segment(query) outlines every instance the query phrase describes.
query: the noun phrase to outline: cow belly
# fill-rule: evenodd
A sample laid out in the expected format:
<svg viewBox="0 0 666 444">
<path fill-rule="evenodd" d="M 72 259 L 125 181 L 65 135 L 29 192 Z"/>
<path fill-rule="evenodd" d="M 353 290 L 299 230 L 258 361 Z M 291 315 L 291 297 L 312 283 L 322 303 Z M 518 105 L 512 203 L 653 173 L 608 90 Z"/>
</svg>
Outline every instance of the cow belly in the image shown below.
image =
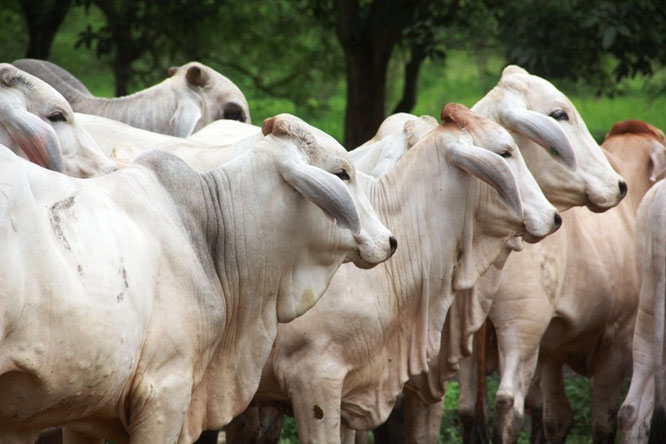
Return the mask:
<svg viewBox="0 0 666 444">
<path fill-rule="evenodd" d="M 0 377 L 0 423 L 53 421 L 57 419 L 61 422 L 94 414 L 113 415 L 136 367 L 142 342 L 141 330 L 142 322 L 137 313 L 119 308 L 99 306 L 94 307 L 83 304 L 75 307 L 70 306 L 59 310 L 52 308 L 48 312 L 36 310 L 20 324 L 20 328 L 10 331 L 2 343 L 2 356 L 3 368 Z M 60 324 L 58 320 L 67 319 L 66 323 Z"/>
</svg>

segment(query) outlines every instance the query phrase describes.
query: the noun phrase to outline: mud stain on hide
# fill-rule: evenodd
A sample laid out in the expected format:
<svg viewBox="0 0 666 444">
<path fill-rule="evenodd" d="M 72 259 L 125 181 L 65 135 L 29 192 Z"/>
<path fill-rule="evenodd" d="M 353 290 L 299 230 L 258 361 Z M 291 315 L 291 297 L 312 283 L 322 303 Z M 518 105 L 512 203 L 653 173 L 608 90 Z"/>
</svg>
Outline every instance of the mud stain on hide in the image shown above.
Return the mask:
<svg viewBox="0 0 666 444">
<path fill-rule="evenodd" d="M 71 247 L 65 235 L 61 225 L 61 218 L 59 212 L 69 208 L 74 204 L 75 196 L 74 194 L 68 198 L 57 202 L 50 206 L 49 211 L 49 220 L 53 231 L 57 239 L 62 242 L 64 248 L 71 251 Z"/>
<path fill-rule="evenodd" d="M 122 279 L 124 288 L 121 291 L 116 297 L 117 302 L 119 303 L 123 301 L 124 300 L 124 296 L 125 290 L 129 288 L 129 285 L 127 276 L 127 272 L 124 266 L 123 265 L 123 258 L 121 257 L 120 261 L 121 263 L 119 269 L 119 274 Z"/>
<path fill-rule="evenodd" d="M 79 263 L 77 266 L 77 271 L 80 276 L 83 276 L 83 270 L 81 265 Z"/>
<path fill-rule="evenodd" d="M 555 258 L 547 256 L 542 259 L 541 265 L 541 283 L 543 288 L 546 292 L 551 300 L 554 298 L 557 290 L 558 277 L 557 274 L 557 266 Z"/>
<path fill-rule="evenodd" d="M 315 419 L 319 419 L 319 420 L 323 419 L 324 415 L 324 413 L 321 407 L 315 404 L 313 407 L 313 415 Z"/>
</svg>

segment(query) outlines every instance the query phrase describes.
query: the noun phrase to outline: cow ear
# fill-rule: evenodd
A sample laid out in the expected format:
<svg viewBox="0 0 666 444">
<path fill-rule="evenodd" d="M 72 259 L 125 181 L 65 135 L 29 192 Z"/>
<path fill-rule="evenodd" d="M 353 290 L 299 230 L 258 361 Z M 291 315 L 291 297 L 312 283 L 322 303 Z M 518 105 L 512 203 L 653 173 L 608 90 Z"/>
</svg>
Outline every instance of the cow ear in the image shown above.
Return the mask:
<svg viewBox="0 0 666 444">
<path fill-rule="evenodd" d="M 262 130 L 262 134 L 265 136 L 271 134 L 273 131 L 274 124 L 276 119 L 276 117 L 271 117 L 264 120 L 264 121 L 261 128 Z"/>
<path fill-rule="evenodd" d="M 451 143 L 446 146 L 446 151 L 447 157 L 450 163 L 462 169 L 484 181 L 496 189 L 505 203 L 518 215 L 522 215 L 522 205 L 520 196 L 515 178 L 506 161 L 500 156 L 485 149 L 469 144 L 455 143 Z"/>
<path fill-rule="evenodd" d="M 43 167 L 59 172 L 63 172 L 63 162 L 60 145 L 54 130 L 50 126 L 33 114 L 22 108 L 11 108 L 3 111 L 5 118 L 3 122 L 13 140 L 19 145 L 30 161 Z"/>
<path fill-rule="evenodd" d="M 169 67 L 167 71 L 168 76 L 171 77 L 176 74 L 177 70 L 178 72 L 179 67 L 175 66 L 171 66 L 173 67 Z"/>
<path fill-rule="evenodd" d="M 278 164 L 278 170 L 283 179 L 302 195 L 322 209 L 327 215 L 335 220 L 339 226 L 349 229 L 355 234 L 360 233 L 360 218 L 349 190 L 338 177 L 321 169 L 305 163 L 287 160 Z"/>
<path fill-rule="evenodd" d="M 187 69 L 186 76 L 187 81 L 190 85 L 195 86 L 201 87 L 205 85 L 208 81 L 208 75 L 201 67 L 194 65 L 196 66 L 191 66 Z"/>
<path fill-rule="evenodd" d="M 554 149 L 558 154 L 557 159 L 568 168 L 574 172 L 576 168 L 576 159 L 574 151 L 568 138 L 562 129 L 555 120 L 538 112 L 515 106 L 504 106 L 499 113 L 500 122 L 505 128 L 522 134 L 547 150 Z"/>
<path fill-rule="evenodd" d="M 650 181 L 656 181 L 660 178 L 663 177 L 666 172 L 666 147 L 657 141 L 652 141 L 650 148 L 651 172 Z"/>
</svg>

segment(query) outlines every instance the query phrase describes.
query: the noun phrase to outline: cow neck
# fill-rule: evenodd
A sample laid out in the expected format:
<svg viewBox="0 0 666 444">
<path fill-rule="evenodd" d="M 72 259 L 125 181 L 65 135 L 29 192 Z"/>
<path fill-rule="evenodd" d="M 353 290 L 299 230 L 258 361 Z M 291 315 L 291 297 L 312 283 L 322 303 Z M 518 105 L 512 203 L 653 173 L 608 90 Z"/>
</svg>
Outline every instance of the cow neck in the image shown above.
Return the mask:
<svg viewBox="0 0 666 444">
<path fill-rule="evenodd" d="M 604 153 L 615 170 L 624 177 L 628 185 L 628 194 L 625 198 L 632 210 L 632 214 L 635 214 L 642 198 L 647 191 L 653 184 L 650 180 L 650 144 L 651 138 L 644 135 L 632 134 L 621 134 L 623 135 L 610 137 L 602 146 Z M 617 143 L 613 143 L 613 138 L 616 138 Z"/>
<path fill-rule="evenodd" d="M 411 342 L 420 350 L 418 362 L 409 363 L 412 371 L 422 370 L 427 363 L 425 353 L 431 358 L 439 346 L 439 335 L 443 325 L 445 314 L 452 301 L 452 278 L 460 251 L 466 214 L 467 203 L 477 192 L 477 187 L 468 174 L 448 163 L 436 130 L 414 146 L 389 172 L 373 184 L 368 195 L 377 212 L 399 241 L 399 247 L 393 258 L 384 265 L 390 280 L 395 306 L 406 315 L 410 312 L 419 311 L 416 315 L 419 323 L 428 327 L 412 334 L 426 335 Z"/>
<path fill-rule="evenodd" d="M 75 98 L 75 108 L 77 112 L 101 115 L 116 120 L 124 122 L 132 126 L 162 133 L 169 129 L 169 121 L 177 109 L 176 95 L 171 91 L 170 78 L 158 84 L 133 94 L 116 98 L 89 97 L 82 95 Z"/>
<path fill-rule="evenodd" d="M 211 247 L 210 253 L 213 259 L 222 290 L 225 310 L 224 323 L 217 346 L 201 384 L 195 392 L 186 427 L 196 436 L 197 426 L 204 424 L 209 428 L 220 428 L 246 407 L 258 387 L 262 369 L 277 333 L 276 296 L 282 273 L 288 273 L 288 264 L 280 264 L 276 253 L 272 251 L 271 232 L 266 229 L 275 225 L 264 205 L 257 205 L 263 200 L 255 181 L 257 177 L 267 177 L 265 164 L 255 156 L 244 157 L 202 175 L 206 190 L 208 214 L 203 230 L 209 239 Z"/>
</svg>

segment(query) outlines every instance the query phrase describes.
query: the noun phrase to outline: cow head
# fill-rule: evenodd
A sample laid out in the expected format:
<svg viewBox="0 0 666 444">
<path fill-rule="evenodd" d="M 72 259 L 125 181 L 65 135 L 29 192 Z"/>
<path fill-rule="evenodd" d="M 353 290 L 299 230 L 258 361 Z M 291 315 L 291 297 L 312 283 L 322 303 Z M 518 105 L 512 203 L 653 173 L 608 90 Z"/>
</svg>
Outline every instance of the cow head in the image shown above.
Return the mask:
<svg viewBox="0 0 666 444">
<path fill-rule="evenodd" d="M 581 117 L 570 100 L 549 82 L 516 66 L 509 66 L 504 69 L 499 84 L 472 108 L 476 112 L 499 123 L 512 133 L 528 166 L 548 199 L 561 209 L 584 205 L 595 211 L 604 211 L 616 205 L 626 195 L 627 187 L 625 181 L 614 171 L 597 143 L 593 139 Z"/>
<path fill-rule="evenodd" d="M 115 165 L 105 157 L 92 138 L 77 121 L 69 103 L 54 89 L 43 81 L 8 64 L 0 64 L 0 143 L 6 145 L 15 152 L 24 156 L 33 162 L 47 168 L 77 177 L 89 177 L 108 173 L 115 170 Z"/>
<path fill-rule="evenodd" d="M 341 263 L 350 261 L 362 268 L 370 268 L 389 258 L 395 250 L 397 242 L 379 220 L 357 182 L 356 171 L 346 151 L 338 142 L 323 132 L 288 114 L 282 114 L 265 121 L 261 129 L 266 137 L 256 148 L 273 158 L 283 193 L 275 201 L 275 212 L 285 219 L 281 221 L 281 227 L 290 237 L 284 257 L 293 262 L 292 272 L 281 283 L 277 305 L 279 321 L 286 322 L 300 315 L 312 306 L 325 290 L 333 274 Z"/>
<path fill-rule="evenodd" d="M 191 62 L 179 67 L 171 67 L 168 71 L 169 75 L 177 84 L 178 88 L 182 88 L 184 93 L 194 92 L 199 98 L 199 112 L 198 119 L 194 124 L 190 133 L 199 129 L 213 121 L 224 119 L 241 121 L 250 124 L 251 120 L 249 106 L 245 97 L 239 88 L 230 80 L 213 69 L 198 62 Z"/>
<path fill-rule="evenodd" d="M 499 193 L 500 200 L 482 191 L 478 205 L 483 205 L 483 212 L 472 205 L 466 205 L 467 216 L 474 223 L 466 223 L 462 241 L 460 262 L 454 274 L 454 289 L 461 290 L 471 288 L 509 240 L 518 235 L 531 242 L 535 242 L 557 230 L 561 224 L 561 218 L 556 209 L 548 202 L 525 164 L 515 142 L 508 132 L 496 123 L 480 116 L 460 104 L 447 104 L 442 113 L 442 124 L 437 131 L 441 136 L 449 162 L 488 183 Z M 497 239 L 501 243 L 486 244 L 483 239 Z M 498 249 L 495 253 L 490 250 Z"/>
</svg>

